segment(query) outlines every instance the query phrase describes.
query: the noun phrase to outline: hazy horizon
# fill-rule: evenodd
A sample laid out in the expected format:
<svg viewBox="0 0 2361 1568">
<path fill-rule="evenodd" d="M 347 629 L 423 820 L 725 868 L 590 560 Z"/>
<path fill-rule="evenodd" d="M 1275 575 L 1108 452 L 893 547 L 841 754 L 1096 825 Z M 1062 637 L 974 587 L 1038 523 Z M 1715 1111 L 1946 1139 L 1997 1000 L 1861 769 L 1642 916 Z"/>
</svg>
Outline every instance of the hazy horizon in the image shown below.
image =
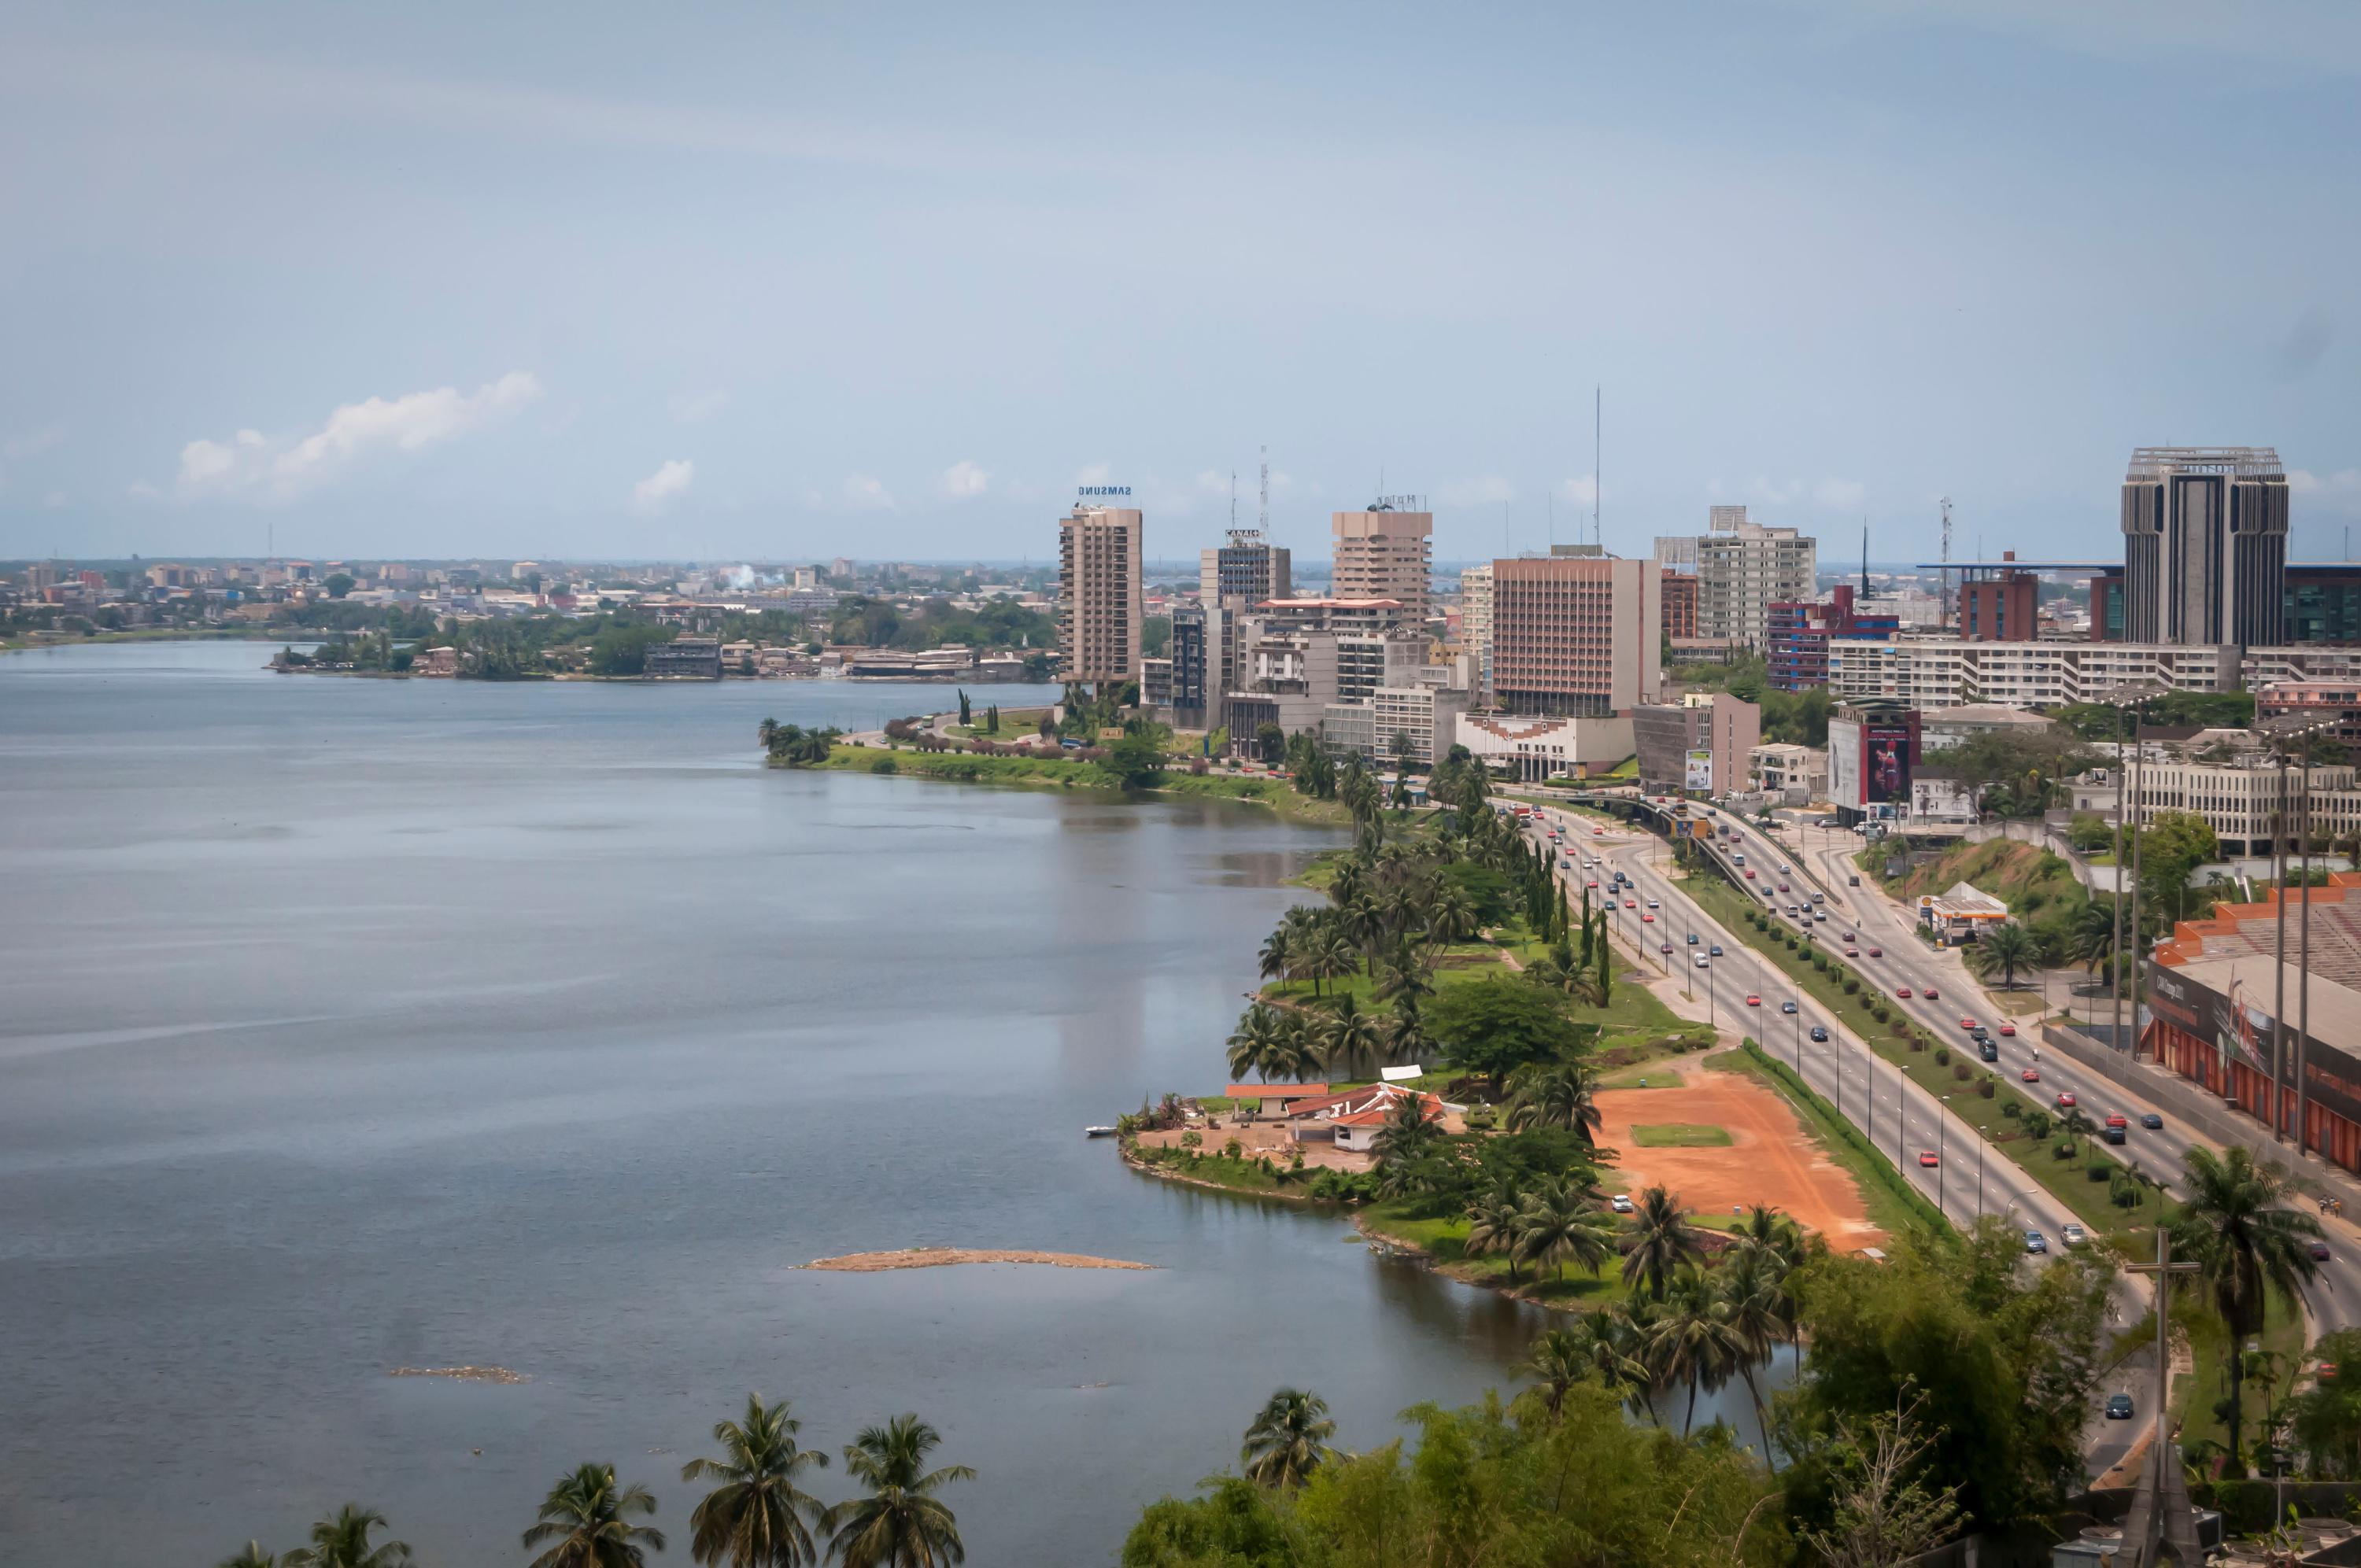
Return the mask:
<svg viewBox="0 0 2361 1568">
<path fill-rule="evenodd" d="M 1200 9 L 1148 15 L 1044 6 L 923 10 L 324 9 L 277 3 L 88 7 L 30 0 L 0 24 L 8 383 L 0 389 L 0 555 L 454 558 L 1046 560 L 1076 484 L 1132 484 L 1154 555 L 1182 560 L 1257 504 L 1257 445 L 1271 447 L 1273 535 L 1310 560 L 1326 555 L 1327 513 L 1388 490 L 1432 497 L 1438 559 L 1481 559 L 1571 540 L 1594 504 L 1593 388 L 1604 385 L 1604 542 L 1631 554 L 1729 501 L 1820 536 L 1824 554 L 1930 559 L 1938 496 L 1955 501 L 1955 554 L 2116 558 L 2115 493 L 2135 444 L 2276 444 L 2295 484 L 2293 559 L 2336 558 L 2361 508 L 2361 441 L 2353 421 L 2358 12 L 2325 3 L 2247 5 L 1780 0 L 1680 8 Z"/>
</svg>

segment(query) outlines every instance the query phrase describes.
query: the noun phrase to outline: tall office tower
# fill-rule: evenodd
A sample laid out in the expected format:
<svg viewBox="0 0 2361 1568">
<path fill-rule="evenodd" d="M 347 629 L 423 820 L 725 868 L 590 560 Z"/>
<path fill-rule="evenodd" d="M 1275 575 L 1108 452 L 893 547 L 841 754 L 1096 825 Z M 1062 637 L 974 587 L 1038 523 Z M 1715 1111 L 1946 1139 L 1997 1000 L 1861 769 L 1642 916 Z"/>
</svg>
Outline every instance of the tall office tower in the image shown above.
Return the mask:
<svg viewBox="0 0 2361 1568">
<path fill-rule="evenodd" d="M 1662 598 L 1660 568 L 1652 561 L 1556 555 L 1495 561 L 1492 616 L 1492 680 L 1495 700 L 1511 712 L 1580 717 L 1609 715 L 1654 699 L 1661 681 Z"/>
<path fill-rule="evenodd" d="M 1487 564 L 1463 569 L 1459 577 L 1461 609 L 1461 649 L 1474 659 L 1476 674 L 1474 695 L 1479 701 L 1488 699 L 1492 689 L 1491 672 L 1493 636 L 1494 565 Z"/>
<path fill-rule="evenodd" d="M 1422 630 L 1431 609 L 1431 559 L 1433 512 L 1406 509 L 1411 498 L 1380 498 L 1367 510 L 1333 512 L 1334 554 L 1332 595 L 1340 598 L 1389 598 L 1401 603 L 1405 623 Z"/>
<path fill-rule="evenodd" d="M 1817 596 L 1817 543 L 1792 528 L 1765 526 L 1750 521 L 1745 506 L 1715 506 L 1709 510 L 1708 531 L 1694 540 L 1697 566 L 1697 635 L 1703 639 L 1763 650 L 1768 647 L 1773 603 L 1809 600 Z M 1664 558 L 1664 541 L 1659 541 L 1658 556 Z"/>
<path fill-rule="evenodd" d="M 1143 513 L 1137 510 L 1079 504 L 1060 522 L 1060 680 L 1095 685 L 1141 680 L 1143 607 Z"/>
<path fill-rule="evenodd" d="M 1292 597 L 1290 550 L 1269 543 L 1260 529 L 1231 529 L 1225 544 L 1201 552 L 1200 599 L 1209 614 L 1207 628 L 1208 671 L 1217 691 L 1233 690 L 1236 686 L 1238 641 L 1235 633 L 1240 618 L 1267 601 Z"/>
<path fill-rule="evenodd" d="M 2289 499 L 2288 478 L 2275 449 L 2266 447 L 2136 448 L 2123 491 L 2122 527 L 2125 541 L 2125 636 L 2128 641 L 2224 646 L 2273 645 L 2283 641 Z"/>
</svg>

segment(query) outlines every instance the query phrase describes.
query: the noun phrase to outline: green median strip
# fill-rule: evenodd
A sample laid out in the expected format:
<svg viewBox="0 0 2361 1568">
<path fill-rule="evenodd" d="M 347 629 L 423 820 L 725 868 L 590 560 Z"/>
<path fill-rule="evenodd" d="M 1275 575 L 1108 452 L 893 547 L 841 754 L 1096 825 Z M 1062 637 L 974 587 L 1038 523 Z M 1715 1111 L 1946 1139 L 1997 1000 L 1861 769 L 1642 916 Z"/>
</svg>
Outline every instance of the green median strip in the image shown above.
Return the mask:
<svg viewBox="0 0 2361 1568">
<path fill-rule="evenodd" d="M 1725 1128 L 1707 1124 L 1636 1124 L 1631 1129 L 1634 1143 L 1642 1147 L 1708 1147 L 1730 1146 L 1734 1140 Z"/>
</svg>

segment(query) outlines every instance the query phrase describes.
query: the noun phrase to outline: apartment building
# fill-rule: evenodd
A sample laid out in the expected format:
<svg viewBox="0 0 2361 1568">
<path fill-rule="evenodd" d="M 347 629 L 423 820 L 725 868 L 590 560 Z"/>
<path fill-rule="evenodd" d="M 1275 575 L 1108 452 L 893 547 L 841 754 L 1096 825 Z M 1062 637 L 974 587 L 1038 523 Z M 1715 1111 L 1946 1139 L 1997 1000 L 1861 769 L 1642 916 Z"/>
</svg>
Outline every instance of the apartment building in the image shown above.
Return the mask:
<svg viewBox="0 0 2361 1568">
<path fill-rule="evenodd" d="M 1096 685 L 1141 680 L 1143 604 L 1143 513 L 1138 510 L 1079 504 L 1060 524 L 1060 679 Z"/>
<path fill-rule="evenodd" d="M 1333 549 L 1332 588 L 1337 598 L 1400 600 L 1409 624 L 1423 628 L 1432 608 L 1431 589 L 1433 512 L 1412 509 L 1411 498 L 1381 498 L 1367 510 L 1332 513 Z"/>
<path fill-rule="evenodd" d="M 1661 571 L 1660 587 L 1664 635 L 1677 642 L 1698 638 L 1698 584 L 1695 576 L 1663 567 Z"/>
<path fill-rule="evenodd" d="M 2257 754 L 2228 763 L 2147 759 L 2128 780 L 2135 823 L 2146 826 L 2161 811 L 2185 811 L 2202 817 L 2214 831 L 2225 855 L 2234 858 L 2271 854 L 2276 819 L 2279 839 L 2291 854 L 2300 849 L 2299 817 L 2302 790 L 2302 772 L 2290 767 L 2283 779 L 2278 764 Z M 2312 832 L 2338 839 L 2361 826 L 2361 795 L 2352 765 L 2312 766 L 2310 802 Z"/>
<path fill-rule="evenodd" d="M 1642 789 L 1720 795 L 1743 790 L 1752 783 L 1753 753 L 1761 744 L 1761 707 L 1724 693 L 1693 693 L 1677 705 L 1642 705 L 1631 710 L 1634 742 Z"/>
<path fill-rule="evenodd" d="M 1661 566 L 1695 561 L 1697 590 L 1697 635 L 1707 640 L 1740 643 L 1758 651 L 1768 649 L 1772 605 L 1809 601 L 1817 597 L 1817 542 L 1793 528 L 1765 526 L 1750 521 L 1745 506 L 1710 507 L 1708 532 L 1692 539 L 1660 538 L 1654 554 Z"/>
<path fill-rule="evenodd" d="M 1368 706 L 1376 760 L 1389 765 L 1397 761 L 1396 736 L 1407 736 L 1411 744 L 1410 767 L 1430 771 L 1455 742 L 1459 717 L 1469 709 L 1469 694 L 1464 690 L 1418 684 L 1380 687 L 1373 694 Z"/>
<path fill-rule="evenodd" d="M 1829 684 L 1829 644 L 1836 639 L 1892 639 L 1900 636 L 1901 623 L 1895 615 L 1869 613 L 1856 606 L 1852 585 L 1840 583 L 1833 588 L 1829 601 L 1782 601 L 1770 606 L 1765 678 L 1773 689 L 1800 692 Z"/>
<path fill-rule="evenodd" d="M 1577 716 L 1609 714 L 1632 707 L 1656 695 L 1661 682 L 1661 573 L 1652 562 L 1554 554 L 1547 557 L 1495 561 L 1492 674 L 1495 701 L 1513 712 Z"/>
<path fill-rule="evenodd" d="M 1461 614 L 1460 647 L 1476 660 L 1476 684 L 1472 689 L 1479 700 L 1488 700 L 1492 692 L 1491 667 L 1493 630 L 1494 568 L 1490 563 L 1463 569 L 1459 580 Z"/>
</svg>

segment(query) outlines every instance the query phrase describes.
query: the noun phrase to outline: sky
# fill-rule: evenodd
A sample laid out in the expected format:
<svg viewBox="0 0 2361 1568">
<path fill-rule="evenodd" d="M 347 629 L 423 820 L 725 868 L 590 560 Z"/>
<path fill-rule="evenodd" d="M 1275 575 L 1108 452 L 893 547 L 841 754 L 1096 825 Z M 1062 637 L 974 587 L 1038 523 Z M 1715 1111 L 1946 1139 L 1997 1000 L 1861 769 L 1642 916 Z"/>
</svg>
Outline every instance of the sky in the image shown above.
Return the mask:
<svg viewBox="0 0 2361 1568">
<path fill-rule="evenodd" d="M 0 27 L 0 555 L 1043 560 L 1079 484 L 1130 484 L 1155 557 L 1185 558 L 1257 509 L 1257 453 L 1268 446 L 1272 532 L 1308 560 L 1327 554 L 1327 513 L 1385 493 L 1430 497 L 1443 560 L 1567 542 L 1596 502 L 1605 543 L 1631 554 L 1729 502 L 1821 536 L 1823 560 L 1934 558 L 1938 498 L 1953 500 L 1956 553 L 2119 560 L 2115 496 L 2135 445 L 2271 444 L 2291 471 L 2297 559 L 2340 558 L 2361 489 L 2361 9 L 2339 0 L 1777 0 L 1667 5 L 775 5 L 91 4 L 14 0 Z"/>
</svg>

